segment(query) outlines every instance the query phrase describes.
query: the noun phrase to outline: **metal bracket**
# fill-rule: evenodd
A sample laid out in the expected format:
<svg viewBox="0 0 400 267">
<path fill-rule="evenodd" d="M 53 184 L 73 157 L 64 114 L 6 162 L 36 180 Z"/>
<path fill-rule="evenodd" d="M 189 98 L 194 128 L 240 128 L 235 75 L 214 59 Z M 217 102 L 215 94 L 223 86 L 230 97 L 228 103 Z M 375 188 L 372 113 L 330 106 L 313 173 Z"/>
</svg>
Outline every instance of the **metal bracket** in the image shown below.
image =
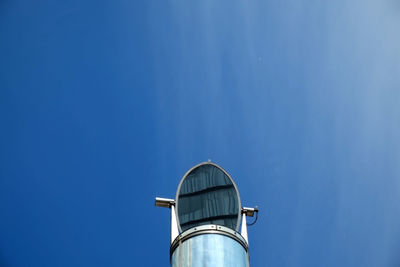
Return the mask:
<svg viewBox="0 0 400 267">
<path fill-rule="evenodd" d="M 178 226 L 176 217 L 175 206 L 175 200 L 166 198 L 162 198 L 156 197 L 155 204 L 157 207 L 161 207 L 170 208 L 171 212 L 171 244 L 179 234 Z"/>
</svg>

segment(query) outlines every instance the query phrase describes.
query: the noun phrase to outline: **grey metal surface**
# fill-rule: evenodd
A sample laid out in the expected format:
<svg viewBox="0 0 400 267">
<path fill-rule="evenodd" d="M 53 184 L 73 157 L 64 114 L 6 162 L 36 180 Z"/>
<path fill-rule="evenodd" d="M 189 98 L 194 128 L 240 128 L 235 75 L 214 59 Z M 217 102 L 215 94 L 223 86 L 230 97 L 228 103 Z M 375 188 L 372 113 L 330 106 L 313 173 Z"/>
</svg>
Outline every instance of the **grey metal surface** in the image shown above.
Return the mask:
<svg viewBox="0 0 400 267">
<path fill-rule="evenodd" d="M 171 208 L 171 234 L 170 241 L 172 246 L 173 241 L 176 239 L 179 234 L 178 226 L 177 223 L 176 218 L 176 214 L 174 205 L 172 205 Z"/>
<path fill-rule="evenodd" d="M 209 233 L 190 237 L 190 238 L 180 243 L 172 254 L 171 263 L 172 267 L 248 267 L 249 263 L 248 254 L 245 248 L 236 240 L 225 235 Z"/>
<path fill-rule="evenodd" d="M 170 254 L 172 255 L 175 249 L 181 244 L 187 240 L 195 236 L 206 234 L 217 234 L 226 236 L 235 240 L 247 251 L 248 249 L 248 244 L 246 239 L 239 233 L 229 228 L 223 226 L 217 225 L 204 225 L 195 227 L 188 230 L 177 236 L 171 245 L 170 250 Z"/>
</svg>

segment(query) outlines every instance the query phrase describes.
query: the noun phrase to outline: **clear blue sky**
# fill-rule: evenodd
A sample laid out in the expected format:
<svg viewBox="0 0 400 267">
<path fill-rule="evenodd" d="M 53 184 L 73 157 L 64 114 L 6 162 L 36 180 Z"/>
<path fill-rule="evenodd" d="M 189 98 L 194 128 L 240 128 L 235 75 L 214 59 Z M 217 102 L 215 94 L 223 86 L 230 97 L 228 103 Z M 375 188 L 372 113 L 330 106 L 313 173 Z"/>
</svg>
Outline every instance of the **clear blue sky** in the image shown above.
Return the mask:
<svg viewBox="0 0 400 267">
<path fill-rule="evenodd" d="M 400 3 L 394 0 L 284 1 L 280 0 L 200 1 L 167 0 L 157 1 L 104 0 L 36 1 L 2 0 L 0 7 L 0 267 L 141 266 L 169 266 L 169 210 L 154 208 L 154 196 L 174 197 L 179 180 L 190 167 L 209 158 L 230 172 L 239 188 L 243 204 L 247 206 L 259 205 L 261 210 L 258 223 L 249 229 L 252 267 L 284 266 L 325 267 L 400 267 Z"/>
</svg>

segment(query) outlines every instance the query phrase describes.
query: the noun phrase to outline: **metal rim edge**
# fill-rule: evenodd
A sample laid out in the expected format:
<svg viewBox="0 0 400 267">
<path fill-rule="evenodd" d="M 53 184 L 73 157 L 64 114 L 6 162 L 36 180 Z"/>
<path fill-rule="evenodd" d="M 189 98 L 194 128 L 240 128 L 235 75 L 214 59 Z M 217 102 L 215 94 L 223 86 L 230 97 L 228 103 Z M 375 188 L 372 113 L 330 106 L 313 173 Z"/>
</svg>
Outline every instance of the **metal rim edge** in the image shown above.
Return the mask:
<svg viewBox="0 0 400 267">
<path fill-rule="evenodd" d="M 179 245 L 181 243 L 195 236 L 206 234 L 217 234 L 226 236 L 231 238 L 240 243 L 246 251 L 247 253 L 248 251 L 248 245 L 244 238 L 238 232 L 231 229 L 230 228 L 218 225 L 204 225 L 200 226 L 189 229 L 183 233 L 179 235 L 178 236 L 173 242 L 170 247 L 170 256 L 171 258 L 175 250 Z"/>
</svg>

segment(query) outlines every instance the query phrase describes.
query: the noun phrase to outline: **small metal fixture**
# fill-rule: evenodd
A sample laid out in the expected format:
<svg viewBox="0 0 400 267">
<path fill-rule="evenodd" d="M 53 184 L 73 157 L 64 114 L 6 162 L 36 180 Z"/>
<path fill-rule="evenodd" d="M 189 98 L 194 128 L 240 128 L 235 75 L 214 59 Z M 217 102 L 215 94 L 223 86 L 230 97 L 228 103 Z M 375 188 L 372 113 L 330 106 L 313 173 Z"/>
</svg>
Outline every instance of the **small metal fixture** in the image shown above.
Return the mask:
<svg viewBox="0 0 400 267">
<path fill-rule="evenodd" d="M 171 206 L 175 205 L 175 200 L 173 199 L 164 198 L 156 197 L 155 202 L 155 204 L 158 208 L 159 207 L 171 208 Z"/>
<path fill-rule="evenodd" d="M 242 209 L 242 213 L 246 214 L 246 216 L 253 217 L 254 215 L 254 213 L 258 213 L 259 209 L 258 211 L 258 206 L 253 207 L 255 208 L 243 207 Z"/>
</svg>

